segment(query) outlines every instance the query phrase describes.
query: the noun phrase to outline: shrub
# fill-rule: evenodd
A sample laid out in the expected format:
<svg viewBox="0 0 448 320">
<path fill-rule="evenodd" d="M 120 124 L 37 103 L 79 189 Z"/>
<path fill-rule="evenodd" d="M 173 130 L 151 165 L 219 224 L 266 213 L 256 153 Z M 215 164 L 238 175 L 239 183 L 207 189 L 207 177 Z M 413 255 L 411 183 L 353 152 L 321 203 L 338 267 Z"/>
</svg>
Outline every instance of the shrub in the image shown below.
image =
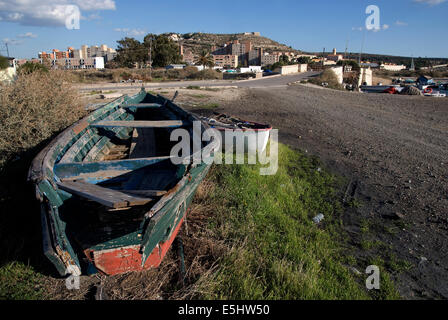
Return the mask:
<svg viewBox="0 0 448 320">
<path fill-rule="evenodd" d="M 2 56 L 0 56 L 0 70 L 1 70 L 5 69 L 9 67 L 9 63 L 7 59 L 8 58 L 6 58 Z"/>
<path fill-rule="evenodd" d="M 20 66 L 17 71 L 18 71 L 19 74 L 30 74 L 34 72 L 47 72 L 49 71 L 47 67 L 42 64 L 39 63 L 27 62 L 26 63 Z"/>
<path fill-rule="evenodd" d="M 322 83 L 328 83 L 328 87 L 334 89 L 342 90 L 343 86 L 339 83 L 336 74 L 330 69 L 325 69 L 319 76 L 315 78 L 312 78 L 308 81 L 310 82 L 318 85 L 322 85 Z"/>
<path fill-rule="evenodd" d="M 338 61 L 337 64 L 339 66 L 344 66 L 348 65 L 352 66 L 352 70 L 354 71 L 358 71 L 360 70 L 360 66 L 356 61 L 352 60 L 340 60 L 342 61 Z"/>
<path fill-rule="evenodd" d="M 61 130 L 72 124 L 84 114 L 81 101 L 76 91 L 72 89 L 61 72 L 33 73 L 20 75 L 14 83 L 1 87 L 0 92 L 0 169 L 7 160 L 20 155 L 20 153 L 32 148 Z"/>
<path fill-rule="evenodd" d="M 223 79 L 223 74 L 212 69 L 205 69 L 201 71 L 198 71 L 194 72 L 186 77 L 189 79 Z"/>
</svg>

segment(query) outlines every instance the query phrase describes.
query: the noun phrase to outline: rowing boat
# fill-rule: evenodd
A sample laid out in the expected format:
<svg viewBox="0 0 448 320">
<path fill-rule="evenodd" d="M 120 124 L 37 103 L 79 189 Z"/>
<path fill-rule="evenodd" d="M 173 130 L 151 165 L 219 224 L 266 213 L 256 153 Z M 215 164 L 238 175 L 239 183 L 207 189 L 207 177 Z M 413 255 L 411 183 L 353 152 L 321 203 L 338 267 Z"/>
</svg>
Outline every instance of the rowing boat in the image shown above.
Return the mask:
<svg viewBox="0 0 448 320">
<path fill-rule="evenodd" d="M 221 136 L 221 147 L 224 151 L 227 147 L 227 143 L 231 148 L 230 150 L 239 153 L 238 148 L 232 148 L 238 141 L 244 141 L 244 152 L 248 153 L 264 152 L 267 146 L 272 128 L 269 124 L 262 124 L 250 121 L 240 119 L 223 114 L 216 113 L 214 117 L 202 117 L 201 119 L 209 125 L 213 129 L 217 130 Z"/>
<path fill-rule="evenodd" d="M 200 119 L 177 106 L 173 101 L 159 95 L 154 97 L 143 89 L 134 96 L 123 96 L 96 110 L 61 133 L 35 158 L 29 171 L 28 179 L 34 183 L 37 197 L 40 201 L 44 253 L 62 275 L 76 275 L 97 273 L 112 275 L 158 267 L 179 231 L 186 217 L 187 211 L 197 188 L 208 172 L 211 161 L 185 162 L 175 165 L 169 153 L 176 142 L 170 141 L 170 133 L 177 128 L 187 129 L 191 136 L 198 127 L 192 124 Z M 201 151 L 206 147 L 213 149 L 217 141 L 211 139 L 200 144 Z M 201 133 L 210 127 L 205 123 L 200 122 Z"/>
</svg>

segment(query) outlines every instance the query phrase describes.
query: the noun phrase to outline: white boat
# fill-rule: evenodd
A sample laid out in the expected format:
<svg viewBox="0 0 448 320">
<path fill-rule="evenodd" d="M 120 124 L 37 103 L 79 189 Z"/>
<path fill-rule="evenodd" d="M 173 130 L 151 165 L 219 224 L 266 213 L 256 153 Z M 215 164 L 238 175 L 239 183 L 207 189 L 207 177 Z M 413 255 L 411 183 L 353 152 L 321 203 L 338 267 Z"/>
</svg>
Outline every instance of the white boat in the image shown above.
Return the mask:
<svg viewBox="0 0 448 320">
<path fill-rule="evenodd" d="M 225 150 L 226 143 L 232 143 L 232 142 L 226 140 L 226 136 L 231 137 L 234 143 L 239 140 L 244 139 L 244 152 L 262 152 L 266 149 L 272 127 L 268 124 L 260 124 L 255 122 L 243 120 L 228 116 L 224 114 L 218 114 L 213 118 L 202 117 L 202 120 L 208 123 L 211 128 L 215 129 L 221 133 L 221 148 Z"/>
<path fill-rule="evenodd" d="M 424 93 L 424 96 L 439 97 L 445 97 L 447 96 L 446 93 L 443 93 L 439 91 L 434 91 L 430 93 Z"/>
<path fill-rule="evenodd" d="M 383 85 L 371 86 L 367 86 L 362 85 L 360 88 L 362 92 L 371 93 L 386 93 L 384 92 L 392 87 L 395 88 L 396 91 L 399 92 L 404 88 L 399 85 Z"/>
</svg>

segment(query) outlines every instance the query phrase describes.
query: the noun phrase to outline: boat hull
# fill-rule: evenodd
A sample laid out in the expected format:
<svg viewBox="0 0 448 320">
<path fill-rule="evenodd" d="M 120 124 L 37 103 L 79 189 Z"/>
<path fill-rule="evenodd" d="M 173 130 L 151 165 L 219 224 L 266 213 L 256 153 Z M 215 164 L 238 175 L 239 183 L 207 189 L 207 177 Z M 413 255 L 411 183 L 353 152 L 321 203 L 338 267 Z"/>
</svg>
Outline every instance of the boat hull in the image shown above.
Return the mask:
<svg viewBox="0 0 448 320">
<path fill-rule="evenodd" d="M 171 124 L 177 122 L 193 131 L 193 121 L 200 121 L 197 117 L 185 111 L 164 97 L 149 95 L 144 90 L 132 97 L 124 96 L 97 110 L 64 131 L 35 157 L 27 178 L 36 186 L 36 195 L 41 204 L 41 215 L 44 253 L 61 275 L 78 275 L 96 272 L 112 275 L 143 270 L 159 266 L 180 230 L 197 188 L 208 172 L 212 162 L 208 161 L 180 165 L 172 163 L 169 156 L 164 156 L 168 149 L 161 149 L 162 156 L 131 157 L 131 152 L 134 136 L 131 129 L 138 120 L 150 125 L 159 124 L 165 126 L 158 131 L 159 137 L 169 139 Z M 109 159 L 113 146 L 130 146 L 129 154 L 121 155 L 119 160 Z M 133 193 L 142 191 L 152 192 L 143 203 L 144 197 Z M 99 128 L 100 123 L 113 123 L 114 127 L 110 129 Z M 209 144 L 212 150 L 216 148 L 218 141 L 210 140 Z M 205 132 L 209 127 L 205 122 L 200 129 Z M 160 108 L 158 116 L 151 108 Z M 144 109 L 140 114 L 138 107 Z M 166 144 L 162 139 L 160 146 Z"/>
<path fill-rule="evenodd" d="M 99 272 L 108 275 L 116 275 L 131 272 L 136 272 L 159 267 L 162 261 L 178 234 L 184 221 L 185 217 L 184 216 L 168 240 L 159 244 L 152 252 L 144 264 L 142 266 L 142 255 L 140 251 L 140 246 L 136 245 L 100 251 L 92 251 L 88 250 L 84 253 Z"/>
</svg>

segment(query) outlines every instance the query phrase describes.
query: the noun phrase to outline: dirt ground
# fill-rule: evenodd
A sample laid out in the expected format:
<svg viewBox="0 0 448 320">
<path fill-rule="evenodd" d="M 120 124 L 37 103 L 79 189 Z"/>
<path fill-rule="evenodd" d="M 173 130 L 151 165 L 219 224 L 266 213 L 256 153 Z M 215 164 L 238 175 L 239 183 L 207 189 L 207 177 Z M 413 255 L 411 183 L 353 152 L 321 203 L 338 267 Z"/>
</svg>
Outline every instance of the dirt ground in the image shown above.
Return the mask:
<svg viewBox="0 0 448 320">
<path fill-rule="evenodd" d="M 347 189 L 341 193 L 355 205 L 347 206 L 343 217 L 344 227 L 350 236 L 353 254 L 357 260 L 360 270 L 364 270 L 372 259 L 379 257 L 386 260 L 386 267 L 396 281 L 397 287 L 404 298 L 411 299 L 448 298 L 448 142 L 448 99 L 380 94 L 368 94 L 316 89 L 299 85 L 284 88 L 266 89 L 249 89 L 238 93 L 234 100 L 224 102 L 215 110 L 246 119 L 270 124 L 279 129 L 280 141 L 319 157 L 330 170 L 347 178 Z"/>
</svg>

